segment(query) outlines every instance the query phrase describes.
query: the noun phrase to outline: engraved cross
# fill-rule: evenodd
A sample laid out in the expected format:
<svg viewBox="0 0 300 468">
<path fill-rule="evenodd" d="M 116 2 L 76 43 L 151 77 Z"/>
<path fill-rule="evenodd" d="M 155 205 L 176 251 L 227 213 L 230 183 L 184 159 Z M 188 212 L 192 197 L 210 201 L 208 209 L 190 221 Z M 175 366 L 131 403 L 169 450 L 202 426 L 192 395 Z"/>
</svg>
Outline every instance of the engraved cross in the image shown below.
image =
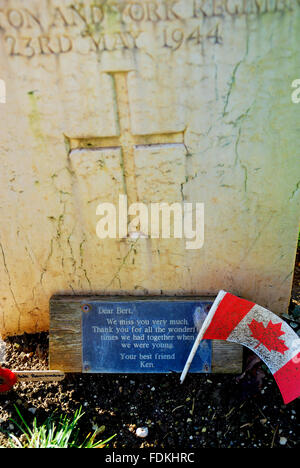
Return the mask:
<svg viewBox="0 0 300 468">
<path fill-rule="evenodd" d="M 118 133 L 116 136 L 104 137 L 78 138 L 70 138 L 70 147 L 71 151 L 77 149 L 97 148 L 102 149 L 117 148 L 121 148 L 122 162 L 124 174 L 124 189 L 128 197 L 128 204 L 138 202 L 137 192 L 134 150 L 137 146 L 153 145 L 184 144 L 184 131 L 176 132 L 166 132 L 154 134 L 134 135 L 131 130 L 131 119 L 128 86 L 128 71 L 118 71 L 116 72 L 108 72 L 112 79 L 115 96 L 116 108 L 116 116 L 118 124 Z"/>
</svg>

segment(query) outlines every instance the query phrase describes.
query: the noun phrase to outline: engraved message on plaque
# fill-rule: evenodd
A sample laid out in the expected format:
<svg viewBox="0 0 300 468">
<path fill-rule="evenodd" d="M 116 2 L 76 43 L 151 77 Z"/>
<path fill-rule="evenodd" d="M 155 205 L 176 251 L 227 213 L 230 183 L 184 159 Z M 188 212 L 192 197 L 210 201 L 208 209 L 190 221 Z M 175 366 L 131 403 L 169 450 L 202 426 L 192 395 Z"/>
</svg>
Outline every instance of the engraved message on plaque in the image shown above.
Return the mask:
<svg viewBox="0 0 300 468">
<path fill-rule="evenodd" d="M 81 307 L 82 311 L 82 371 L 88 373 L 158 373 L 181 372 L 197 334 L 196 324 L 204 320 L 207 312 L 211 305 L 211 301 L 182 300 L 172 301 L 159 300 L 112 301 L 105 301 L 83 303 Z M 196 373 L 211 372 L 211 360 L 212 350 L 211 341 L 204 340 L 201 344 L 191 367 L 191 371 Z"/>
</svg>

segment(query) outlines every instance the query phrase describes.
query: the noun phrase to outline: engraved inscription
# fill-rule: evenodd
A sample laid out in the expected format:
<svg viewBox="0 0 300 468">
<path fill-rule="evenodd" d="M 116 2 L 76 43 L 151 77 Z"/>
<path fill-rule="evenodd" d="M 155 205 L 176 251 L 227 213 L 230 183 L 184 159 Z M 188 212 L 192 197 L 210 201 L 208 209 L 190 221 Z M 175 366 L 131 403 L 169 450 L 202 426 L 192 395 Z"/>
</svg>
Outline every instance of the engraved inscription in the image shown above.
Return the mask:
<svg viewBox="0 0 300 468">
<path fill-rule="evenodd" d="M 0 37 L 4 42 L 8 56 L 31 58 L 35 56 L 62 55 L 70 53 L 85 55 L 122 50 L 137 51 L 145 48 L 146 39 L 143 43 L 143 35 L 151 34 L 148 28 L 149 24 L 160 26 L 156 31 L 158 47 L 167 48 L 175 52 L 180 49 L 200 46 L 203 53 L 204 47 L 215 47 L 223 45 L 222 24 L 228 18 L 290 13 L 300 8 L 300 0 L 184 0 L 184 9 L 182 8 L 183 0 L 168 0 L 158 1 L 150 0 L 128 1 L 113 0 L 108 2 L 103 0 L 96 3 L 88 2 L 53 7 L 49 6 L 49 11 L 46 16 L 42 14 L 42 6 L 38 6 L 34 9 L 26 8 L 0 8 Z"/>
<path fill-rule="evenodd" d="M 10 56 L 18 56 L 30 58 L 36 55 L 59 55 L 71 52 L 75 52 L 79 54 L 86 55 L 90 53 L 94 53 L 106 51 L 112 51 L 124 49 L 133 49 L 137 48 L 137 39 L 140 33 L 132 32 L 124 32 L 126 33 L 102 34 L 98 36 L 92 35 L 84 37 L 78 37 L 72 38 L 66 34 L 53 36 L 46 35 L 42 35 L 35 37 L 17 37 L 13 35 L 7 35 L 3 38 L 7 46 L 7 51 Z"/>
<path fill-rule="evenodd" d="M 169 49 L 177 50 L 184 45 L 192 44 L 197 45 L 203 44 L 205 41 L 210 40 L 214 44 L 222 44 L 223 41 L 221 31 L 221 27 L 220 23 L 218 23 L 207 31 L 203 31 L 202 27 L 199 25 L 190 32 L 183 29 L 177 28 L 168 28 L 164 29 L 163 33 L 164 39 L 164 47 L 171 48 Z"/>
<path fill-rule="evenodd" d="M 138 373 L 153 372 L 158 373 L 181 370 L 197 333 L 193 317 L 199 302 L 177 302 L 175 306 L 171 303 L 146 301 L 133 303 L 117 303 L 113 302 L 104 307 L 105 303 L 92 303 L 90 311 L 82 315 L 82 327 L 83 333 L 82 346 L 83 372 L 99 372 Z M 193 363 L 193 372 L 210 372 L 211 366 L 211 343 L 203 340 Z"/>
</svg>

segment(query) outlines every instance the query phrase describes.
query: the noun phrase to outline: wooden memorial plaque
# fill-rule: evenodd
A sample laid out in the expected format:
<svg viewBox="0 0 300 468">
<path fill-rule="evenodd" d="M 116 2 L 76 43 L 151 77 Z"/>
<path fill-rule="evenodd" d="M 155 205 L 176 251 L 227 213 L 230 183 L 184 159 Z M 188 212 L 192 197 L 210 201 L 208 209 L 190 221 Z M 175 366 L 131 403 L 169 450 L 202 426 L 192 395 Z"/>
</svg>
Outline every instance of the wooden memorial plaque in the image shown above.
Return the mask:
<svg viewBox="0 0 300 468">
<path fill-rule="evenodd" d="M 204 319 L 213 301 L 213 298 L 198 297 L 143 297 L 63 296 L 53 296 L 50 302 L 50 368 L 66 372 L 105 373 L 156 373 L 181 372 L 197 335 L 196 325 Z M 242 369 L 242 346 L 218 340 L 212 341 L 208 340 L 203 342 L 199 348 L 190 371 L 196 373 L 240 373 Z"/>
</svg>

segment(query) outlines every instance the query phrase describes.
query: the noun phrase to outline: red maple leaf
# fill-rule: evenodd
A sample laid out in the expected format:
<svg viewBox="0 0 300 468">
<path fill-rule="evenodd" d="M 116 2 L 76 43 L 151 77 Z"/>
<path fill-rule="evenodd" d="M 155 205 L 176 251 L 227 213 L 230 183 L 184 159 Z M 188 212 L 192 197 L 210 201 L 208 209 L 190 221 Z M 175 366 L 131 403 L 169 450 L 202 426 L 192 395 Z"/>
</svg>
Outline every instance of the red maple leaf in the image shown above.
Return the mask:
<svg viewBox="0 0 300 468">
<path fill-rule="evenodd" d="M 284 341 L 279 339 L 278 337 L 286 333 L 281 330 L 282 323 L 274 324 L 270 321 L 266 327 L 264 327 L 263 323 L 256 321 L 254 318 L 251 323 L 248 325 L 252 333 L 252 336 L 260 342 L 257 345 L 254 349 L 258 348 L 261 344 L 267 348 L 270 351 L 274 350 L 282 354 L 289 349 L 285 344 Z"/>
</svg>

